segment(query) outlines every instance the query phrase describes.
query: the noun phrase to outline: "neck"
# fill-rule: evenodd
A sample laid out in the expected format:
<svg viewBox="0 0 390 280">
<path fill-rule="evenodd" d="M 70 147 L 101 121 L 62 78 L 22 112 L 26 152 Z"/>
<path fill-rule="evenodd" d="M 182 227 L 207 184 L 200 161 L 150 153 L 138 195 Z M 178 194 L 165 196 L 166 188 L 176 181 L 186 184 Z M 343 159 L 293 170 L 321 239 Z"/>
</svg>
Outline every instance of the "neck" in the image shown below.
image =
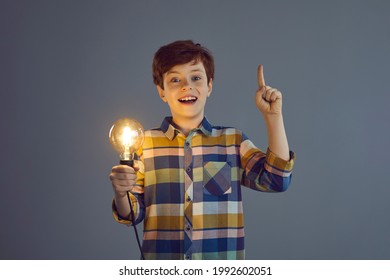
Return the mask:
<svg viewBox="0 0 390 280">
<path fill-rule="evenodd" d="M 180 131 L 185 135 L 188 136 L 191 130 L 198 128 L 202 121 L 204 116 L 203 115 L 196 118 L 187 118 L 189 119 L 183 118 L 177 118 L 173 117 L 172 119 L 175 124 Z"/>
</svg>

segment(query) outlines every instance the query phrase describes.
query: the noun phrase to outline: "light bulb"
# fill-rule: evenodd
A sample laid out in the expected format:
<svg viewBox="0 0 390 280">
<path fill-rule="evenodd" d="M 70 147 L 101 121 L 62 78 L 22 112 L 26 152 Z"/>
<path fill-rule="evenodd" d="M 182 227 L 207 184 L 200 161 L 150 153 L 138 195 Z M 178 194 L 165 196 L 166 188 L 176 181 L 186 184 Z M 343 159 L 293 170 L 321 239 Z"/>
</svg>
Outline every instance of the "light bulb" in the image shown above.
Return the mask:
<svg viewBox="0 0 390 280">
<path fill-rule="evenodd" d="M 137 120 L 127 118 L 123 118 L 116 121 L 112 126 L 109 133 L 109 138 L 110 142 L 113 147 L 119 154 L 121 161 L 133 161 L 133 154 L 142 146 L 144 139 L 144 130 L 141 124 Z"/>
</svg>

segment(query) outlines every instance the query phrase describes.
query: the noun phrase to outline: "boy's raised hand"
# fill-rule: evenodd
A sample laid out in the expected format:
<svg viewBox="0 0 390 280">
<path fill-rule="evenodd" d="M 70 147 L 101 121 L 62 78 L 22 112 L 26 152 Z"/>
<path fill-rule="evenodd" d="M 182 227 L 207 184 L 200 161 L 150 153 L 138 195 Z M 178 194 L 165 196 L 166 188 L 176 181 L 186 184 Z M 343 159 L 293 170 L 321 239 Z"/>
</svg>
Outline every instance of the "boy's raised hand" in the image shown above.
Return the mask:
<svg viewBox="0 0 390 280">
<path fill-rule="evenodd" d="M 267 86 L 265 82 L 263 71 L 263 66 L 259 64 L 258 69 L 258 84 L 259 88 L 256 93 L 255 99 L 256 101 L 256 105 L 262 113 L 264 117 L 274 115 L 282 115 L 282 95 L 280 91 L 274 88 Z"/>
</svg>

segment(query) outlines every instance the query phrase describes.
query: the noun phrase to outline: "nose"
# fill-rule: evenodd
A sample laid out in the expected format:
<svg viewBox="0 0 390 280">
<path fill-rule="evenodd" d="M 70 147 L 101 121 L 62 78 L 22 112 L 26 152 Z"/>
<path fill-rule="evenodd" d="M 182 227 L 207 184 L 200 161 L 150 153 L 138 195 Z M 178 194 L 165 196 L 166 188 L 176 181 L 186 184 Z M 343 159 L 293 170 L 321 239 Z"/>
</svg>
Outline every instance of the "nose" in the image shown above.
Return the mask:
<svg viewBox="0 0 390 280">
<path fill-rule="evenodd" d="M 190 82 L 186 79 L 185 81 L 184 79 L 181 89 L 181 91 L 185 92 L 188 91 L 192 90 L 193 88 Z"/>
</svg>

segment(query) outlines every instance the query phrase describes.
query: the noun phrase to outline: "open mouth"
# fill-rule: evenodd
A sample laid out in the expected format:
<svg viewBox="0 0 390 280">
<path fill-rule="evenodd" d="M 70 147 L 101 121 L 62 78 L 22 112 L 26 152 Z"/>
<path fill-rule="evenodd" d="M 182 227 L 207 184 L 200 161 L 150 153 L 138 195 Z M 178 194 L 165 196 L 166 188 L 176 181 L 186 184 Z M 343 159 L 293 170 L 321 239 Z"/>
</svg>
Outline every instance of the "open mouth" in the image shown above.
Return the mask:
<svg viewBox="0 0 390 280">
<path fill-rule="evenodd" d="M 180 98 L 178 101 L 182 103 L 188 104 L 195 103 L 197 101 L 197 97 L 192 96 L 188 96 L 186 97 Z"/>
</svg>

